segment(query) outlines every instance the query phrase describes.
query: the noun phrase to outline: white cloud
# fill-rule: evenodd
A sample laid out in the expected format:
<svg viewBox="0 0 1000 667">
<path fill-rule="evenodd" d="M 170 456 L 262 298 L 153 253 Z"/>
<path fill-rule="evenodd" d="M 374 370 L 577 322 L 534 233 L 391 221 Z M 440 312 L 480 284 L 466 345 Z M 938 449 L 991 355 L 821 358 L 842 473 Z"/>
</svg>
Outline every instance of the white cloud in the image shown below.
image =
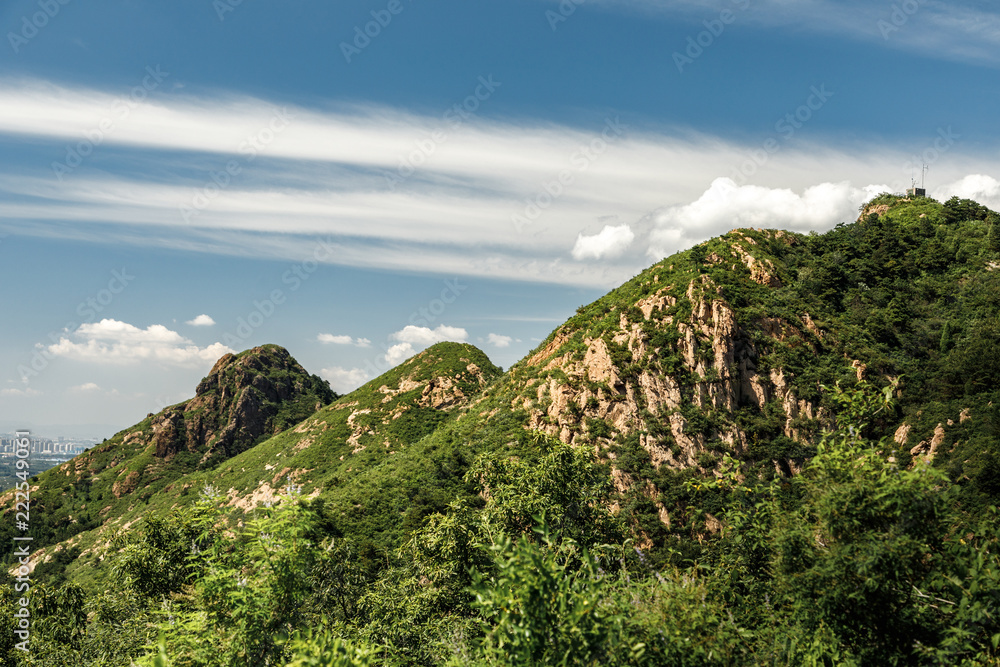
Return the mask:
<svg viewBox="0 0 1000 667">
<path fill-rule="evenodd" d="M 105 319 L 95 323 L 83 324 L 71 335 L 76 341 L 63 335 L 57 343 L 47 346 L 48 354 L 82 361 L 121 364 L 130 364 L 142 361 L 157 361 L 168 365 L 183 366 L 200 365 L 215 361 L 224 354 L 234 352 L 219 341 L 201 349 L 189 340 L 161 325 L 151 325 L 144 330 L 124 322 L 111 319 Z"/>
<path fill-rule="evenodd" d="M 690 245 L 696 241 L 719 235 L 739 227 L 777 228 L 803 232 L 826 229 L 840 222 L 852 222 L 857 218 L 859 205 L 879 193 L 892 189 L 885 185 L 871 185 L 861 188 L 852 187 L 848 182 L 824 183 L 806 188 L 801 195 L 787 188 L 772 188 L 748 185 L 738 186 L 729 178 L 718 178 L 695 202 L 666 209 L 657 214 L 654 228 L 650 235 L 649 254 L 657 260 Z"/>
<path fill-rule="evenodd" d="M 379 372 L 386 371 L 405 361 L 417 353 L 417 349 L 412 342 L 405 341 L 390 346 L 386 349 L 384 354 L 372 359 L 376 364 L 366 363 L 367 370 L 362 368 L 352 368 L 334 367 L 321 370 L 321 376 L 330 381 L 332 388 L 339 393 L 345 393 L 356 388 L 372 377 L 371 369 Z"/>
<path fill-rule="evenodd" d="M 488 343 L 499 348 L 507 348 L 513 341 L 512 337 L 493 333 L 488 334 Z"/>
<path fill-rule="evenodd" d="M 216 323 L 213 318 L 206 314 L 201 314 L 193 319 L 186 322 L 186 324 L 193 326 L 200 327 L 207 327 L 214 326 Z"/>
<path fill-rule="evenodd" d="M 572 256 L 577 260 L 612 258 L 621 256 L 636 237 L 627 223 L 616 226 L 606 225 L 599 233 L 591 236 L 578 235 L 576 242 L 572 250 Z"/>
<path fill-rule="evenodd" d="M 738 227 L 775 228 L 801 232 L 823 231 L 840 222 L 852 222 L 857 219 L 860 205 L 880 193 L 898 191 L 896 187 L 884 184 L 871 184 L 858 188 L 847 182 L 823 183 L 805 188 L 800 195 L 791 189 L 744 185 L 738 187 L 730 178 L 719 178 L 697 199 L 689 204 L 667 208 L 656 213 L 654 226 L 649 236 L 649 257 L 660 259 L 701 240 L 723 234 Z M 1000 181 L 988 175 L 975 174 L 935 188 L 927 193 L 942 202 L 953 196 L 975 200 L 995 210 L 1000 208 Z"/>
<path fill-rule="evenodd" d="M 867 0 L 812 0 L 797 2 L 785 0 L 592 0 L 596 3 L 685 16 L 691 20 L 692 38 L 705 28 L 703 21 L 717 19 L 721 10 L 731 10 L 735 16 L 733 23 L 756 25 L 768 28 L 794 26 L 796 31 L 810 31 L 845 35 L 852 38 L 873 42 L 888 48 L 917 51 L 925 58 L 940 58 L 994 65 L 1000 63 L 1000 12 L 979 0 L 950 0 L 946 2 L 932 2 L 916 0 L 910 3 L 872 3 Z"/>
<path fill-rule="evenodd" d="M 408 325 L 401 330 L 392 334 L 391 338 L 407 343 L 423 346 L 427 346 L 444 341 L 465 342 L 468 338 L 468 333 L 464 328 L 440 325 L 434 329 Z"/>
<path fill-rule="evenodd" d="M 355 339 L 348 335 L 334 335 L 327 333 L 320 333 L 317 337 L 318 341 L 325 344 L 348 345 L 354 345 L 358 347 L 370 347 L 371 341 L 366 338 L 359 338 Z"/>
<path fill-rule="evenodd" d="M 29 388 L 24 390 L 13 388 L 0 389 L 0 396 L 9 397 L 32 397 L 41 395 L 42 392 Z"/>
<path fill-rule="evenodd" d="M 157 246 L 187 251 L 295 261 L 307 256 L 328 264 L 597 287 L 618 285 L 646 266 L 645 248 L 658 213 L 692 205 L 719 176 L 734 175 L 762 145 L 674 130 L 655 132 L 627 129 L 581 171 L 574 164 L 574 156 L 606 128 L 602 121 L 578 128 L 531 121 L 470 120 L 436 147 L 434 157 L 392 190 L 385 179 L 412 150 L 413 138 L 440 127 L 441 118 L 373 106 L 328 109 L 291 108 L 293 120 L 261 154 L 253 169 L 219 193 L 185 226 L 178 207 L 189 204 L 218 162 L 269 118 L 278 104 L 260 99 L 178 95 L 141 105 L 104 141 L 134 148 L 132 159 L 151 169 L 75 173 L 60 183 L 45 166 L 33 172 L 18 165 L 0 173 L 0 219 L 17 225 L 18 234 L 81 241 Z M 764 189 L 803 192 L 819 183 L 900 181 L 893 191 L 908 186 L 913 146 L 932 146 L 938 136 L 908 137 L 897 145 L 826 138 L 817 127 L 811 143 L 797 136 L 756 171 L 751 182 Z M 63 151 L 67 139 L 77 140 L 115 102 L 115 92 L 0 77 L 0 134 L 24 135 Z M 1000 160 L 993 146 L 954 147 L 934 163 L 936 182 L 955 181 L 973 172 L 1000 177 Z M 182 164 L 174 152 L 188 148 L 208 156 L 204 174 L 192 179 L 189 161 Z M 567 169 L 575 179 L 553 200 L 544 186 Z M 529 200 L 548 202 L 525 227 L 514 224 Z M 690 223 L 678 234 L 683 246 L 709 237 Z M 143 180 L 154 165 L 163 178 Z M 581 228 L 602 229 L 596 235 L 580 235 Z M 811 92 L 803 85 L 803 102 Z"/>
<path fill-rule="evenodd" d="M 104 319 L 95 323 L 86 323 L 77 328 L 76 335 L 89 340 L 113 340 L 132 343 L 139 342 L 162 344 L 177 344 L 187 340 L 178 333 L 158 324 L 151 325 L 144 330 L 128 323 L 111 319 Z"/>
<path fill-rule="evenodd" d="M 97 392 L 100 391 L 100 386 L 92 382 L 88 382 L 81 385 L 75 386 L 70 388 L 71 391 L 83 393 Z"/>
<path fill-rule="evenodd" d="M 416 351 L 411 343 L 407 342 L 403 342 L 389 347 L 385 355 L 386 362 L 391 366 L 395 366 L 414 355 Z"/>
<path fill-rule="evenodd" d="M 326 333 L 322 333 L 317 336 L 317 340 L 322 343 L 330 344 L 345 345 L 353 344 L 353 337 L 346 335 L 334 335 Z"/>
<path fill-rule="evenodd" d="M 942 187 L 938 199 L 944 201 L 953 196 L 974 200 L 994 210 L 1000 210 L 1000 181 L 992 177 L 982 174 L 968 175 L 959 181 Z"/>
<path fill-rule="evenodd" d="M 321 377 L 329 381 L 333 390 L 340 394 L 344 394 L 354 390 L 360 386 L 369 379 L 369 374 L 363 369 L 358 368 L 346 369 L 342 367 L 334 367 L 321 370 Z"/>
</svg>

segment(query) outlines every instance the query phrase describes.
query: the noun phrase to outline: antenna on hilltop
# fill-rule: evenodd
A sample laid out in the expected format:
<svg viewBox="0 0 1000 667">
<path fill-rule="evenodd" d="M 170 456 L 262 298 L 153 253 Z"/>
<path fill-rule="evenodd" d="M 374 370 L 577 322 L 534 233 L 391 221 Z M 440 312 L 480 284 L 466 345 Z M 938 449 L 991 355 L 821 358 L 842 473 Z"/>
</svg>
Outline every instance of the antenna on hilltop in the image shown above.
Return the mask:
<svg viewBox="0 0 1000 667">
<path fill-rule="evenodd" d="M 927 164 L 923 162 L 921 173 L 921 185 L 918 189 L 916 185 L 916 181 L 914 177 L 911 178 L 912 187 L 906 191 L 907 196 L 916 197 L 926 197 L 926 190 L 924 186 L 925 175 L 929 168 Z"/>
</svg>

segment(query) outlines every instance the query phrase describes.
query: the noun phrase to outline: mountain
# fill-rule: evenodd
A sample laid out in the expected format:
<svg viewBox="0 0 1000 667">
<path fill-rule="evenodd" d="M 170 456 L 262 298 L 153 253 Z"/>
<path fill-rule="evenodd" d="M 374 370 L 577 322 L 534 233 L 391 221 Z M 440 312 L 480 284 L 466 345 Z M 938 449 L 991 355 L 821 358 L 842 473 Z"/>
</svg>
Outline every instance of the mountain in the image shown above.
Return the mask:
<svg viewBox="0 0 1000 667">
<path fill-rule="evenodd" d="M 697 550 L 697 542 L 719 527 L 715 515 L 725 507 L 722 496 L 696 499 L 685 482 L 699 476 L 713 478 L 726 455 L 739 460 L 747 475 L 768 479 L 797 473 L 841 408 L 825 387 L 852 386 L 863 379 L 882 387 L 894 386 L 899 408 L 874 420 L 867 430 L 872 437 L 893 436 L 894 457 L 906 466 L 921 456 L 949 469 L 978 506 L 1000 497 L 996 376 L 1000 377 L 997 318 L 1000 313 L 1000 246 L 997 214 L 972 202 L 882 196 L 872 202 L 858 220 L 821 235 L 802 235 L 776 230 L 738 229 L 661 261 L 597 301 L 583 307 L 493 385 L 465 414 L 446 423 L 410 451 L 422 466 L 444 468 L 459 457 L 469 461 L 482 453 L 512 448 L 524 455 L 538 431 L 593 451 L 607 466 L 618 496 L 616 502 L 647 548 L 664 552 L 679 548 Z M 395 515 L 377 513 L 371 500 L 359 504 L 378 518 L 381 534 L 395 534 L 386 544 L 398 544 L 407 531 Z M 378 471 L 382 479 L 406 479 L 402 460 L 389 462 Z M 379 503 L 406 505 L 390 485 L 378 492 Z M 468 491 L 453 485 L 455 498 Z"/>
<path fill-rule="evenodd" d="M 613 479 L 616 507 L 651 554 L 698 553 L 701 541 L 716 530 L 724 496 L 695 499 L 686 481 L 702 476 L 712 480 L 725 456 L 740 460 L 746 475 L 768 479 L 797 473 L 841 408 L 825 388 L 866 380 L 896 392 L 899 408 L 872 421 L 868 433 L 893 436 L 893 455 L 903 466 L 923 457 L 946 469 L 979 504 L 1000 496 L 996 376 L 1000 376 L 1000 323 L 1000 221 L 996 213 L 967 200 L 936 201 L 884 195 L 869 203 L 858 220 L 821 235 L 741 228 L 663 260 L 600 299 L 583 307 L 505 375 L 473 346 L 450 343 L 436 345 L 333 403 L 304 372 L 279 371 L 295 363 L 274 345 L 223 358 L 199 386 L 195 400 L 162 411 L 38 481 L 51 542 L 103 524 L 125 525 L 147 509 L 162 510 L 192 502 L 207 485 L 225 495 L 229 504 L 246 511 L 271 502 L 289 485 L 323 502 L 323 513 L 341 532 L 384 550 L 398 546 L 426 517 L 459 498 L 475 503 L 476 492 L 462 477 L 479 454 L 502 451 L 528 455 L 540 433 L 592 450 Z M 76 544 L 97 544 L 97 533 Z"/>
<path fill-rule="evenodd" d="M 384 460 L 405 457 L 407 447 L 435 430 L 442 422 L 463 412 L 482 389 L 502 373 L 479 349 L 466 344 L 440 342 L 344 397 L 337 397 L 323 380 L 309 374 L 281 347 L 269 345 L 222 357 L 197 387 L 195 398 L 160 411 L 67 463 L 32 478 L 32 498 L 36 513 L 32 526 L 35 548 L 60 542 L 55 550 L 37 551 L 32 562 L 42 561 L 61 550 L 85 554 L 69 571 L 90 570 L 117 530 L 128 527 L 139 517 L 195 501 L 207 487 L 224 492 L 233 506 L 247 511 L 274 500 L 292 482 L 314 496 L 324 489 L 332 507 L 342 506 L 345 529 L 356 523 L 377 534 L 365 505 L 408 491 L 388 512 L 397 517 L 410 509 L 408 524 L 417 524 L 426 513 L 443 508 L 447 501 L 434 481 L 419 478 L 419 464 L 407 467 L 407 481 L 393 481 L 391 493 L 382 494 L 370 486 Z M 420 511 L 409 508 L 416 496 L 439 499 Z"/>
<path fill-rule="evenodd" d="M 1000 630 L 996 513 L 1000 484 L 1000 215 L 974 202 L 881 195 L 864 206 L 858 219 L 818 235 L 740 228 L 664 259 L 576 313 L 505 374 L 471 344 L 438 343 L 344 397 L 337 397 L 275 345 L 221 358 L 190 401 L 165 409 L 69 462 L 31 479 L 34 582 L 72 584 L 38 593 L 32 636 L 46 665 L 122 663 L 230 664 L 306 664 L 334 654 L 351 664 L 422 664 L 608 664 L 994 664 Z M 3 543 L 12 545 L 13 497 L 6 493 L 7 509 Z M 3 618 L 15 619 L 11 593 Z M 160 637 L 159 658 L 147 650 Z"/>
<path fill-rule="evenodd" d="M 523 415 L 525 428 L 542 430 L 567 442 L 589 445 L 609 464 L 623 505 L 652 543 L 665 544 L 667 534 L 690 537 L 697 514 L 680 482 L 694 474 L 712 474 L 725 455 L 741 460 L 747 474 L 767 477 L 794 473 L 815 450 L 815 443 L 841 408 L 823 387 L 868 380 L 880 386 L 897 386 L 898 412 L 882 415 L 871 425 L 872 435 L 893 435 L 896 459 L 907 466 L 918 457 L 932 458 L 983 503 L 998 498 L 997 381 L 1000 371 L 1000 215 L 972 201 L 953 199 L 945 203 L 885 195 L 869 203 L 858 220 L 821 235 L 806 236 L 777 230 L 737 229 L 660 262 L 601 299 L 582 308 L 507 375 L 505 388 L 496 391 L 511 401 L 505 407 Z"/>
<path fill-rule="evenodd" d="M 291 484 L 308 497 L 322 497 L 341 532 L 365 535 L 379 543 L 394 543 L 395 534 L 380 538 L 380 534 L 418 525 L 425 514 L 443 509 L 451 497 L 446 487 L 460 483 L 467 460 L 458 465 L 435 467 L 432 474 L 425 470 L 426 453 L 419 443 L 447 422 L 456 420 L 480 399 L 480 393 L 503 373 L 483 352 L 468 344 L 445 342 L 434 345 L 279 434 L 205 472 L 187 476 L 179 493 L 211 487 L 228 497 L 228 503 L 246 511 L 276 500 Z M 151 499 L 151 505 L 176 502 L 175 488 Z"/>
<path fill-rule="evenodd" d="M 527 450 L 537 431 L 592 450 L 607 465 L 619 497 L 617 502 L 648 548 L 668 550 L 714 531 L 723 498 L 695 499 L 684 482 L 698 476 L 713 478 L 726 455 L 741 461 L 747 475 L 771 478 L 797 473 L 842 408 L 825 387 L 852 386 L 863 379 L 882 387 L 894 386 L 899 408 L 872 421 L 867 431 L 872 437 L 893 436 L 893 455 L 905 466 L 922 456 L 949 470 L 977 505 L 998 497 L 998 427 L 996 378 L 1000 376 L 1000 351 L 996 346 L 1000 308 L 1000 220 L 995 212 L 966 200 L 909 199 L 887 195 L 870 202 L 858 220 L 821 235 L 804 235 L 775 230 L 738 229 L 665 259 L 578 312 L 496 382 L 468 412 L 442 426 L 410 452 L 420 452 L 422 465 L 444 467 L 458 455 L 468 458 L 505 448 Z M 382 531 L 406 534 L 398 519 L 385 515 Z M 379 470 L 386 478 L 406 478 L 392 461 Z"/>
<path fill-rule="evenodd" d="M 165 409 L 66 462 L 31 479 L 33 545 L 42 546 L 70 538 L 148 503 L 149 498 L 189 473 L 201 469 L 208 469 L 298 422 L 337 397 L 324 380 L 305 371 L 286 350 L 273 344 L 221 357 L 197 387 L 194 398 Z M 2 495 L 6 507 L 13 507 L 13 490 Z M 13 532 L 10 521 L 1 531 Z"/>
</svg>

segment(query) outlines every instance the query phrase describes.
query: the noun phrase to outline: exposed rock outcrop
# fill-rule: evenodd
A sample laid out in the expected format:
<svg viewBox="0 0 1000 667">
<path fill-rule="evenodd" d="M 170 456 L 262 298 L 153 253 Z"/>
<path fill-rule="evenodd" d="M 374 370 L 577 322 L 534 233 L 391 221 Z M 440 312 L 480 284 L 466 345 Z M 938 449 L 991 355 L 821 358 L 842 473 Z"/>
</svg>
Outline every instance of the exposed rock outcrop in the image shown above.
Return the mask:
<svg viewBox="0 0 1000 667">
<path fill-rule="evenodd" d="M 228 458 L 252 446 L 261 439 L 300 421 L 336 396 L 323 380 L 306 372 L 282 347 L 268 345 L 249 350 L 239 355 L 226 354 L 216 362 L 207 376 L 198 384 L 194 398 L 148 416 L 145 421 L 59 467 L 67 475 L 103 477 L 110 470 L 111 493 L 119 499 L 149 482 L 145 477 L 162 475 L 180 452 L 194 453 L 201 462 Z M 154 457 L 155 463 L 130 472 L 121 468 L 129 459 L 147 452 Z M 182 470 L 189 471 L 192 459 L 188 459 Z"/>
<path fill-rule="evenodd" d="M 141 475 L 140 471 L 122 472 L 119 478 L 112 486 L 112 492 L 115 497 L 119 498 L 132 492 L 136 489 Z"/>
<path fill-rule="evenodd" d="M 228 354 L 219 359 L 207 377 L 198 385 L 195 398 L 184 405 L 185 431 L 183 438 L 174 441 L 174 453 L 183 447 L 195 452 L 206 446 L 229 457 L 251 446 L 263 436 L 275 433 L 291 425 L 276 419 L 281 405 L 305 399 L 313 401 L 302 410 L 302 418 L 336 397 L 319 379 L 309 375 L 283 348 L 270 346 L 255 349 L 238 356 Z"/>
<path fill-rule="evenodd" d="M 752 255 L 739 244 L 733 244 L 732 247 L 740 257 L 741 261 L 745 264 L 750 271 L 751 275 L 751 279 L 760 284 L 772 287 L 781 287 L 782 283 L 776 274 L 776 270 L 773 263 L 767 259 L 758 259 Z"/>
<path fill-rule="evenodd" d="M 912 448 L 910 452 L 915 459 L 919 458 L 927 462 L 932 462 L 941 444 L 943 444 L 946 435 L 943 423 L 938 423 L 934 431 L 932 438 L 928 441 L 922 441 Z"/>
<path fill-rule="evenodd" d="M 758 374 L 758 363 L 763 351 L 737 323 L 735 312 L 710 277 L 703 275 L 689 283 L 683 293 L 691 310 L 685 318 L 677 318 L 678 299 L 671 284 L 635 302 L 635 310 L 643 319 L 631 322 L 624 311 L 614 316 L 618 325 L 600 337 L 584 336 L 580 344 L 573 344 L 571 331 L 560 330 L 547 345 L 526 361 L 540 370 L 543 377 L 529 386 L 531 391 L 514 400 L 513 406 L 529 412 L 528 428 L 541 430 L 566 442 L 594 441 L 600 454 L 617 435 L 626 437 L 638 434 L 639 445 L 646 450 L 654 467 L 696 467 L 709 439 L 714 437 L 740 452 L 746 448 L 747 435 L 730 420 L 721 419 L 708 431 L 693 426 L 684 406 L 695 407 L 697 412 L 730 415 L 743 404 L 762 409 L 771 401 L 779 402 L 785 414 L 782 433 L 793 440 L 809 441 L 812 434 L 795 425 L 803 420 L 825 419 L 822 409 L 797 397 L 787 374 L 781 368 Z M 775 317 L 758 322 L 760 328 L 775 340 L 800 339 L 808 345 L 807 336 L 797 327 Z M 651 332 L 662 329 L 677 332 L 672 342 L 654 348 Z M 801 319 L 816 339 L 823 335 L 807 313 Z M 675 359 L 676 367 L 664 368 L 662 359 Z"/>
</svg>

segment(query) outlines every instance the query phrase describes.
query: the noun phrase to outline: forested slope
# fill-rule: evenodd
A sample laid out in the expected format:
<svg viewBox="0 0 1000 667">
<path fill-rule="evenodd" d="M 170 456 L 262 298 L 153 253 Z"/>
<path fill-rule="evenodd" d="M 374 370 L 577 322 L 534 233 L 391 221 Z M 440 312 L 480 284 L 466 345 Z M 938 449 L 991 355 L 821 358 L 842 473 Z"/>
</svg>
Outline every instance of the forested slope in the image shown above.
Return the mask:
<svg viewBox="0 0 1000 667">
<path fill-rule="evenodd" d="M 178 665 L 252 664 L 999 664 L 1000 567 L 995 506 L 1000 489 L 997 380 L 1000 376 L 1000 216 L 974 202 L 881 196 L 866 205 L 859 219 L 819 235 L 741 228 L 665 259 L 577 313 L 504 375 L 472 346 L 441 343 L 266 440 L 148 492 L 149 512 L 120 515 L 133 529 L 114 538 L 112 524 L 91 531 L 91 553 L 52 571 L 84 585 L 35 592 L 48 606 L 39 607 L 42 664 L 119 664 L 127 658 Z"/>
</svg>

